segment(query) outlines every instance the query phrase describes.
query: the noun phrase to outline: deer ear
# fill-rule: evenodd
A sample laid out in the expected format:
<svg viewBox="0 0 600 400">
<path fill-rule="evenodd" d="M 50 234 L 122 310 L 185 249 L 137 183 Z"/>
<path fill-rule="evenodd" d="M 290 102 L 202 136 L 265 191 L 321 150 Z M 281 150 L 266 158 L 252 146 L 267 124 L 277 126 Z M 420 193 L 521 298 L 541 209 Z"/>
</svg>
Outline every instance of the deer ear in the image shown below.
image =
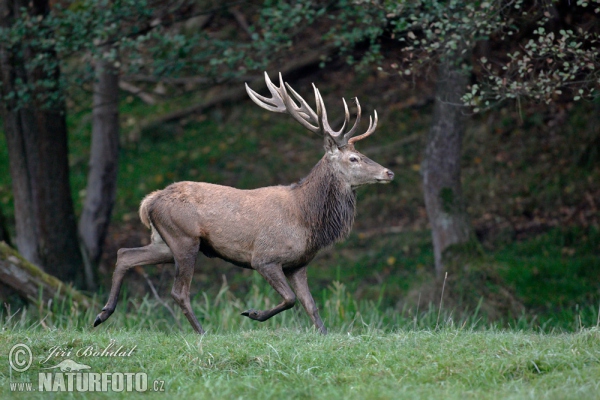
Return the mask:
<svg viewBox="0 0 600 400">
<path fill-rule="evenodd" d="M 335 142 L 331 137 L 327 136 L 326 135 L 324 142 L 324 147 L 326 151 L 327 152 L 333 154 L 339 152 L 339 148 Z"/>
</svg>

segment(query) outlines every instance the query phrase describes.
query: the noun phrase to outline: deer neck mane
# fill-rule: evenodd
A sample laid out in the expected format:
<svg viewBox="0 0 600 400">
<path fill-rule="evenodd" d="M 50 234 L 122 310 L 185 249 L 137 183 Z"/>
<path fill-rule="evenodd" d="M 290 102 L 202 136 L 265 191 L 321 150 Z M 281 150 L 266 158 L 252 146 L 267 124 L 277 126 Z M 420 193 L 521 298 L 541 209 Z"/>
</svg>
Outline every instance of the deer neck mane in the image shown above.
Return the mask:
<svg viewBox="0 0 600 400">
<path fill-rule="evenodd" d="M 316 250 L 330 245 L 347 237 L 351 231 L 354 220 L 356 207 L 356 198 L 355 191 L 336 174 L 327 158 L 323 157 L 313 168 L 309 175 L 297 183 L 292 185 L 291 188 L 298 198 L 303 219 L 309 231 L 309 246 Z"/>
</svg>

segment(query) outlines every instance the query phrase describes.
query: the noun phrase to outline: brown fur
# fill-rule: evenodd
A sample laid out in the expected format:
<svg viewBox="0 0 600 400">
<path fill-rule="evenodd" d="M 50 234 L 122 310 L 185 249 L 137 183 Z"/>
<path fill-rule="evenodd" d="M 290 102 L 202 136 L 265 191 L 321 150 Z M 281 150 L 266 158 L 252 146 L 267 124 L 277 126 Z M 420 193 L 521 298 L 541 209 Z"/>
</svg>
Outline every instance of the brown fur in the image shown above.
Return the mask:
<svg viewBox="0 0 600 400">
<path fill-rule="evenodd" d="M 147 208 L 149 203 L 153 198 L 159 191 L 155 191 L 145 196 L 140 205 L 139 212 L 139 216 L 142 223 L 148 228 L 150 228 L 150 221 Z"/>
<path fill-rule="evenodd" d="M 292 192 L 297 193 L 301 200 L 299 204 L 307 227 L 309 231 L 309 247 L 317 251 L 347 237 L 351 230 L 354 221 L 356 205 L 356 198 L 355 191 L 335 176 L 327 165 L 327 160 L 322 160 L 312 169 L 311 174 L 297 184 L 291 186 Z"/>
</svg>

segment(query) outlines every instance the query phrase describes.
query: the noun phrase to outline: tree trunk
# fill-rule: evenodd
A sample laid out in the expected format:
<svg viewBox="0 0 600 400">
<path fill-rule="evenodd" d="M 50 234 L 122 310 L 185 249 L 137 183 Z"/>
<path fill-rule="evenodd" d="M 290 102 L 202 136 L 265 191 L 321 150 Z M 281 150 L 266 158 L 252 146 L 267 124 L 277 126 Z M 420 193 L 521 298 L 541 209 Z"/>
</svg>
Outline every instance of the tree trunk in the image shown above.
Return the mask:
<svg viewBox="0 0 600 400">
<path fill-rule="evenodd" d="M 469 243 L 471 236 L 471 229 L 461 189 L 460 166 L 462 141 L 465 127 L 464 107 L 461 97 L 465 92 L 468 81 L 468 76 L 454 60 L 449 60 L 440 64 L 436 92 L 433 120 L 428 137 L 422 171 L 426 208 L 432 231 L 436 274 L 438 278 L 443 278 L 445 270 L 444 261 L 444 251 L 451 245 Z"/>
<path fill-rule="evenodd" d="M 0 42 L 0 71 L 2 82 L 1 93 L 3 97 L 1 108 L 9 153 L 9 161 L 14 197 L 17 247 L 26 259 L 42 267 L 49 273 L 64 281 L 80 285 L 83 280 L 82 260 L 78 244 L 77 233 L 69 180 L 67 133 L 65 114 L 66 107 L 60 95 L 58 67 L 27 69 L 27 62 L 39 55 L 34 47 L 23 44 L 11 45 Z M 23 6 L 31 16 L 44 16 L 50 11 L 47 0 L 28 2 L 20 0 L 5 0 L 0 2 L 0 27 L 9 28 Z M 55 83 L 47 87 L 40 85 L 34 88 L 31 94 L 31 101 L 24 103 L 25 99 L 18 96 L 5 97 L 10 94 L 15 94 L 20 87 L 19 82 L 32 85 L 42 81 Z M 49 61 L 56 61 L 56 55 L 46 50 L 44 55 Z"/>
<path fill-rule="evenodd" d="M 86 275 L 88 282 L 88 287 L 94 284 L 93 274 L 101 258 L 102 250 L 115 200 L 119 149 L 119 120 L 118 105 L 119 83 L 118 73 L 111 62 L 100 58 L 96 64 L 96 80 L 94 84 L 92 140 L 90 159 L 90 167 L 88 177 L 85 202 L 79 224 L 79 231 L 87 258 Z"/>
</svg>

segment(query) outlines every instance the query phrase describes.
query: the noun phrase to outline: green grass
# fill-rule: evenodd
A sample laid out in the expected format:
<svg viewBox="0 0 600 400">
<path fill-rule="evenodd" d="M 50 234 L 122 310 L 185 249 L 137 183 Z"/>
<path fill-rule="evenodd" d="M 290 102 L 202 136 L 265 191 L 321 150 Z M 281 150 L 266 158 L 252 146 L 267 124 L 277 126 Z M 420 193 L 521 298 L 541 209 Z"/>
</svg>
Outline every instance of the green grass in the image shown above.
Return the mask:
<svg viewBox="0 0 600 400">
<path fill-rule="evenodd" d="M 506 277 L 513 281 L 520 292 L 521 296 L 527 300 L 531 306 L 545 306 L 551 303 L 558 307 L 577 303 L 584 304 L 594 300 L 591 295 L 599 289 L 598 284 L 600 276 L 600 231 L 593 229 L 585 230 L 574 229 L 565 231 L 555 230 L 526 241 L 513 243 L 496 252 L 496 259 L 507 264 Z"/>
<path fill-rule="evenodd" d="M 21 375 L 13 374 L 12 382 L 29 378 L 37 388 L 37 374 L 42 368 L 55 365 L 67 357 L 56 357 L 41 365 L 55 345 L 75 352 L 90 345 L 101 351 L 112 341 L 128 350 L 137 346 L 130 357 L 117 358 L 87 357 L 71 357 L 74 361 L 91 366 L 91 372 L 145 372 L 150 380 L 165 380 L 165 393 L 146 393 L 154 397 L 225 399 L 244 398 L 252 399 L 309 398 L 393 399 L 428 398 L 461 399 L 596 399 L 600 389 L 600 332 L 596 327 L 569 334 L 543 334 L 524 331 L 477 330 L 447 326 L 438 329 L 400 329 L 388 332 L 367 327 L 360 333 L 335 330 L 324 338 L 309 329 L 288 328 L 268 329 L 258 327 L 229 333 L 214 333 L 200 337 L 190 333 L 171 333 L 137 328 L 99 329 L 95 331 L 80 329 L 5 328 L 0 346 L 1 353 L 6 355 L 14 344 L 23 343 L 29 345 L 34 356 L 33 368 Z M 9 392 L 10 375 L 6 364 L 0 373 L 0 397 L 5 398 L 46 398 L 48 393 L 26 394 Z M 128 397 L 124 393 L 108 393 L 77 394 L 77 398 Z"/>
<path fill-rule="evenodd" d="M 381 301 L 359 300 L 349 292 L 344 284 L 334 281 L 327 289 L 323 290 L 317 303 L 326 326 L 334 331 L 349 332 L 360 334 L 373 329 L 389 332 L 398 329 L 434 329 L 441 324 L 447 324 L 483 328 L 489 326 L 484 316 L 473 315 L 457 317 L 450 309 L 436 310 L 435 304 L 422 305 L 413 309 L 398 309 L 382 305 Z M 300 305 L 278 315 L 263 323 L 258 323 L 240 315 L 242 311 L 251 308 L 261 309 L 272 308 L 279 301 L 269 284 L 260 279 L 254 279 L 249 291 L 238 297 L 225 283 L 215 296 L 205 292 L 198 293 L 192 300 L 192 306 L 204 329 L 209 333 L 224 334 L 252 329 L 276 330 L 281 329 L 312 330 L 310 321 Z M 58 299 L 37 308 L 32 306 L 15 309 L 7 305 L 0 313 L 0 326 L 5 329 L 89 330 L 106 296 L 102 296 L 96 307 L 83 310 L 67 298 Z M 147 295 L 143 297 L 132 297 L 124 290 L 116 312 L 96 330 L 115 329 L 144 329 L 170 333 L 191 332 L 191 328 L 179 308 L 169 298 L 165 299 L 168 307 Z M 532 330 L 536 326 L 528 324 L 526 318 L 513 322 Z"/>
</svg>

